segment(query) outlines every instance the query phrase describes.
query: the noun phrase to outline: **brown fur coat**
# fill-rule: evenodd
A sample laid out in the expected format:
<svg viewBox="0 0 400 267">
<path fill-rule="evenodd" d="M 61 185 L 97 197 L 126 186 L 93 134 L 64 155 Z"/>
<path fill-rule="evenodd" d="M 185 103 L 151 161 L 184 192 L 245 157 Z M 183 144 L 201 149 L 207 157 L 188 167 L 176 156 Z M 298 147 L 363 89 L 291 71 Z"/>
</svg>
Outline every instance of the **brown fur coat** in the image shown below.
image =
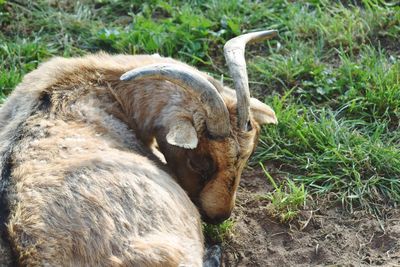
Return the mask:
<svg viewBox="0 0 400 267">
<path fill-rule="evenodd" d="M 112 56 L 100 54 L 83 58 L 69 59 L 56 58 L 42 65 L 36 70 L 27 75 L 0 110 L 0 138 L 1 200 L 3 235 L 11 246 L 11 251 L 5 243 L 0 243 L 0 262 L 4 265 L 15 263 L 28 266 L 176 266 L 180 264 L 201 266 L 203 244 L 200 219 L 197 210 L 185 193 L 150 150 L 136 135 L 109 88 L 118 81 L 121 74 L 139 65 L 151 63 L 159 59 L 151 56 Z"/>
</svg>

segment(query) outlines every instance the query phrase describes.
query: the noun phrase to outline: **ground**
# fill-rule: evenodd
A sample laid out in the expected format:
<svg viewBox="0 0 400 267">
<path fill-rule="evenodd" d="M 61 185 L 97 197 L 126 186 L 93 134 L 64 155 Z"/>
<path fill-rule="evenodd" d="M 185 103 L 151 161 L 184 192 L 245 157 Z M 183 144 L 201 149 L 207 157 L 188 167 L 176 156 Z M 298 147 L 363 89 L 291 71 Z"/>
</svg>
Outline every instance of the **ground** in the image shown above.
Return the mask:
<svg viewBox="0 0 400 267">
<path fill-rule="evenodd" d="M 322 206 L 318 209 L 302 211 L 298 219 L 288 223 L 282 223 L 270 217 L 266 211 L 267 202 L 259 198 L 273 189 L 259 168 L 246 170 L 242 177 L 236 206 L 232 216 L 234 223 L 231 234 L 223 243 L 223 261 L 226 266 L 315 266 L 400 266 L 400 213 L 396 208 L 388 212 L 386 220 L 380 222 L 377 218 L 362 211 L 350 213 L 339 206 L 335 207 Z"/>
</svg>

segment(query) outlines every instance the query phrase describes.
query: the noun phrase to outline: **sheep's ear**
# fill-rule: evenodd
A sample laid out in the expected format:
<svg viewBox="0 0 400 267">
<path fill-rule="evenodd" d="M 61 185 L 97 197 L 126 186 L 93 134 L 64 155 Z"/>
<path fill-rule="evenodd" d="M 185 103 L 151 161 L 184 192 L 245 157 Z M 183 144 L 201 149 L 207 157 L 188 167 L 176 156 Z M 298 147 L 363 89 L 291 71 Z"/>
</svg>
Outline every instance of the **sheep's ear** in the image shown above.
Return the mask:
<svg viewBox="0 0 400 267">
<path fill-rule="evenodd" d="M 253 115 L 253 117 L 259 125 L 268 124 L 277 124 L 278 122 L 276 115 L 272 108 L 255 98 L 250 98 L 250 109 Z M 224 96 L 228 98 L 235 99 L 236 101 L 236 94 L 235 90 L 233 90 L 227 87 L 222 87 L 222 89 L 217 89 L 220 91 L 224 94 Z M 214 79 L 213 81 L 209 81 L 216 85 L 216 87 L 221 87 Z"/>
<path fill-rule="evenodd" d="M 194 127 L 190 121 L 186 120 L 179 120 L 170 126 L 169 131 L 166 137 L 166 139 L 169 144 L 188 149 L 193 149 L 197 147 L 198 142 L 197 133 Z"/>
<path fill-rule="evenodd" d="M 254 98 L 250 98 L 250 108 L 253 115 L 253 117 L 256 121 L 258 123 L 261 125 L 266 124 L 277 124 L 278 122 L 277 118 L 273 109 L 269 106 Z"/>
</svg>

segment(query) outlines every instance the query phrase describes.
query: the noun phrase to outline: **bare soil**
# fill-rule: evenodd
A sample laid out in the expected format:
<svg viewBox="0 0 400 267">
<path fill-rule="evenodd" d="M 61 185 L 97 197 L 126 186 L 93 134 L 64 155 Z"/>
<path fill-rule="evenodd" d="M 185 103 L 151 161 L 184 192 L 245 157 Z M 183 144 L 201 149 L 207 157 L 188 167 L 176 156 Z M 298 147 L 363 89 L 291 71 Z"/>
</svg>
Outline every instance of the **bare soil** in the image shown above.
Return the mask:
<svg viewBox="0 0 400 267">
<path fill-rule="evenodd" d="M 247 170 L 242 176 L 241 186 L 238 192 L 237 204 L 233 213 L 234 227 L 233 232 L 222 245 L 223 249 L 223 265 L 228 266 L 341 266 L 400 266 L 400 209 L 394 209 L 387 212 L 386 220 L 378 220 L 374 216 L 368 215 L 361 211 L 350 213 L 338 207 L 327 207 L 323 205 L 312 210 L 304 210 L 297 220 L 284 224 L 270 217 L 266 210 L 267 202 L 259 197 L 272 190 L 261 170 L 257 168 L 253 170 Z"/>
</svg>

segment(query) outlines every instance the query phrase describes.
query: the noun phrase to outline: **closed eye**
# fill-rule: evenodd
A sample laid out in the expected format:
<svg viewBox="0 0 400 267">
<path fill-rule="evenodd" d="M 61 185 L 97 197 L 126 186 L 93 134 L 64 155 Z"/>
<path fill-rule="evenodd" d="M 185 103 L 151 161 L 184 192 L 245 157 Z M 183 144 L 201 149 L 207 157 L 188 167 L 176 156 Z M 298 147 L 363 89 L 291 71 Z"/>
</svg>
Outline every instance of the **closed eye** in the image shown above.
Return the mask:
<svg viewBox="0 0 400 267">
<path fill-rule="evenodd" d="M 187 160 L 187 164 L 189 168 L 193 171 L 197 173 L 201 176 L 203 180 L 207 180 L 210 179 L 215 172 L 216 170 L 215 164 L 210 160 L 212 159 L 206 159 L 202 158 L 202 159 L 195 160 L 188 158 Z"/>
</svg>

